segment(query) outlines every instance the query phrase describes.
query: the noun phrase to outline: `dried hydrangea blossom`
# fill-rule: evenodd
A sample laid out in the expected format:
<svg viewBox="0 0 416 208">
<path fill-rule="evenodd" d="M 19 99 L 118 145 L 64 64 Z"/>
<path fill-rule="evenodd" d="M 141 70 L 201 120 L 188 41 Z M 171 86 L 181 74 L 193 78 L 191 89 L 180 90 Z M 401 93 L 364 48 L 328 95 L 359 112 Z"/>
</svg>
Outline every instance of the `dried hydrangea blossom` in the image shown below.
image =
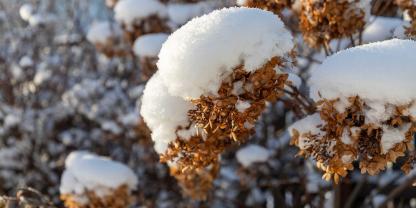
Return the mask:
<svg viewBox="0 0 416 208">
<path fill-rule="evenodd" d="M 122 26 L 125 32 L 126 38 L 132 42 L 138 37 L 142 35 L 151 33 L 170 32 L 170 28 L 167 24 L 167 9 L 165 5 L 160 2 L 156 0 L 121 0 L 123 1 L 118 1 L 114 8 L 115 18 Z"/>
<path fill-rule="evenodd" d="M 405 27 L 405 34 L 410 37 L 416 37 L 416 2 L 413 0 L 396 0 L 396 2 L 399 6 L 402 9 L 406 11 L 408 16 L 410 17 L 411 21 L 410 20 L 410 25 Z"/>
<path fill-rule="evenodd" d="M 370 4 L 371 0 L 323 0 L 319 1 L 315 0 L 301 0 L 300 25 L 301 30 L 306 43 L 313 47 L 319 47 L 329 43 L 331 40 L 350 36 L 359 32 L 363 29 L 365 25 L 370 12 L 371 5 Z"/>
<path fill-rule="evenodd" d="M 103 22 L 99 22 L 93 23 L 87 34 L 87 40 L 93 44 L 94 44 L 97 50 L 109 57 L 118 56 L 123 56 L 128 54 L 130 52 L 125 49 L 126 43 L 123 38 L 123 32 L 121 28 L 118 24 L 105 21 Z"/>
<path fill-rule="evenodd" d="M 323 178 L 329 180 L 333 178 L 336 183 L 343 177 L 347 175 L 348 171 L 353 169 L 353 162 L 358 161 L 361 172 L 374 175 L 385 169 L 388 162 L 395 162 L 398 157 L 404 156 L 409 151 L 413 151 L 412 139 L 416 129 L 416 86 L 411 79 L 416 73 L 415 66 L 412 56 L 416 51 L 416 42 L 408 40 L 392 40 L 365 45 L 346 50 L 330 57 L 316 70 L 312 74 L 310 79 L 311 89 L 311 96 L 317 103 L 317 112 L 297 122 L 289 128 L 292 135 L 292 143 L 301 149 L 300 155 L 313 158 L 324 172 Z M 390 60 L 385 62 L 380 60 Z"/>
<path fill-rule="evenodd" d="M 60 190 L 61 194 L 61 198 L 64 202 L 66 207 L 73 208 L 102 207 L 110 207 L 119 208 L 128 207 L 132 202 L 131 191 L 135 189 L 137 184 L 137 179 L 134 173 L 126 166 L 120 163 L 112 161 L 106 158 L 97 156 L 86 152 L 79 151 L 75 152 L 72 152 L 67 158 L 65 162 L 66 169 L 62 176 Z"/>
<path fill-rule="evenodd" d="M 277 16 L 270 12 L 257 9 L 243 8 L 229 8 L 215 11 L 207 15 L 194 19 L 172 34 L 164 44 L 159 54 L 158 71 L 150 80 L 144 92 L 141 113 L 152 132 L 152 138 L 155 142 L 155 147 L 161 156 L 161 160 L 168 163 L 171 168 L 171 172 L 180 182 L 185 192 L 195 198 L 203 199 L 211 187 L 219 168 L 220 154 L 230 147 L 244 142 L 254 131 L 253 127 L 256 121 L 265 108 L 266 102 L 276 101 L 282 94 L 288 75 L 280 71 L 289 61 L 293 45 L 291 36 Z"/>
<path fill-rule="evenodd" d="M 143 35 L 135 40 L 133 48 L 135 55 L 139 58 L 140 68 L 143 80 L 147 80 L 156 72 L 157 68 L 156 63 L 158 59 L 158 54 L 162 45 L 166 40 L 168 38 L 168 34 L 164 33 L 156 33 L 152 34 Z"/>
</svg>

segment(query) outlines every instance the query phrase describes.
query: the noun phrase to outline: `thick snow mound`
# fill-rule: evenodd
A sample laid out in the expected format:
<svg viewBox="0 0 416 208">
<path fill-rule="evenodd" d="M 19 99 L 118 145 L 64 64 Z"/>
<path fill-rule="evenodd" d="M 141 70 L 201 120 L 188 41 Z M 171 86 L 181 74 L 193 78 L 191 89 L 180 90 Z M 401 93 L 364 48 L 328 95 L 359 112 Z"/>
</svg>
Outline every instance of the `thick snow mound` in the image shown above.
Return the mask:
<svg viewBox="0 0 416 208">
<path fill-rule="evenodd" d="M 137 56 L 142 57 L 157 57 L 158 54 L 162 46 L 162 45 L 166 40 L 168 38 L 168 34 L 162 33 L 157 33 L 153 34 L 149 34 L 141 36 L 137 38 L 134 44 L 134 52 Z"/>
<path fill-rule="evenodd" d="M 105 44 L 108 40 L 112 38 L 121 36 L 122 35 L 122 31 L 121 27 L 117 24 L 112 23 L 107 21 L 102 21 L 104 22 L 96 22 L 92 24 L 90 29 L 88 30 L 87 39 L 90 42 L 96 44 L 96 43 Z"/>
<path fill-rule="evenodd" d="M 258 145 L 249 145 L 245 147 L 240 149 L 236 154 L 237 159 L 239 163 L 243 165 L 244 167 L 248 167 L 252 164 L 254 163 L 265 162 L 267 161 L 271 154 L 267 149 Z"/>
<path fill-rule="evenodd" d="M 185 98 L 197 98 L 203 94 L 216 94 L 224 77 L 230 74 L 235 67 L 241 64 L 245 64 L 245 69 L 249 71 L 253 71 L 265 64 L 270 58 L 277 56 L 282 57 L 290 51 L 293 47 L 292 37 L 289 31 L 285 27 L 279 17 L 270 12 L 258 9 L 248 8 L 225 8 L 227 9 L 217 10 L 207 15 L 201 17 L 195 18 L 173 33 L 164 44 L 159 54 L 158 68 L 161 76 L 169 91 L 173 95 Z"/>
<path fill-rule="evenodd" d="M 163 4 L 156 0 L 120 0 L 116 5 L 114 9 L 115 14 L 115 18 L 119 23 L 124 24 L 128 26 L 134 23 L 134 21 L 139 21 L 150 16 L 155 15 L 162 17 L 165 17 L 167 14 L 166 8 Z"/>
<path fill-rule="evenodd" d="M 86 190 L 88 190 L 100 193 L 105 192 L 99 189 L 117 188 L 122 185 L 127 185 L 131 189 L 135 189 L 138 182 L 136 176 L 131 169 L 121 163 L 113 161 L 107 158 L 98 156 L 84 151 L 75 151 L 68 156 L 65 162 L 66 169 L 62 176 L 60 190 L 61 194 L 81 194 Z"/>
<path fill-rule="evenodd" d="M 152 138 L 155 143 L 155 150 L 159 153 L 164 153 L 168 147 L 168 144 L 176 139 L 177 137 L 175 132 L 179 126 L 185 126 L 189 124 L 187 113 L 191 108 L 193 106 L 188 102 L 179 97 L 171 96 L 158 73 L 158 71 L 148 82 L 144 91 L 142 100 L 141 113 L 142 116 L 148 126 L 152 131 Z"/>
<path fill-rule="evenodd" d="M 312 72 L 309 82 L 311 87 L 311 97 L 316 101 L 321 99 L 320 94 L 322 98 L 333 99 L 340 97 L 347 97 L 359 95 L 363 99 L 371 100 L 375 102 L 388 103 L 398 105 L 408 103 L 416 98 L 416 85 L 414 78 L 416 75 L 416 64 L 415 60 L 416 48 L 416 42 L 411 40 L 405 40 L 394 39 L 386 41 L 373 43 L 345 50 L 327 58 L 322 65 Z"/>
</svg>

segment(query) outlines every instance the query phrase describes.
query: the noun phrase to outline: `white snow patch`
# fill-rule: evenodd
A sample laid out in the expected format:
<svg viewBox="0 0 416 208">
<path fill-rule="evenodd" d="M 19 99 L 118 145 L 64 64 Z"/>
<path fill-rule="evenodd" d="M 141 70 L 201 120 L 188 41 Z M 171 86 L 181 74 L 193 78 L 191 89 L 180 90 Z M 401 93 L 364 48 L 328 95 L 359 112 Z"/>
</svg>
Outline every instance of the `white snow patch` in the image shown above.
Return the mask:
<svg viewBox="0 0 416 208">
<path fill-rule="evenodd" d="M 251 106 L 251 104 L 249 102 L 238 100 L 236 104 L 236 108 L 239 112 L 243 112 Z"/>
<path fill-rule="evenodd" d="M 141 112 L 140 112 L 145 122 L 152 131 L 152 139 L 155 143 L 155 150 L 159 153 L 165 153 L 169 143 L 175 140 L 177 137 L 175 133 L 176 129 L 180 126 L 186 126 L 189 122 L 187 112 L 191 109 L 192 105 L 186 101 L 179 97 L 170 95 L 165 85 L 162 81 L 158 71 L 148 82 L 143 93 Z"/>
<path fill-rule="evenodd" d="M 271 154 L 267 149 L 261 146 L 257 145 L 249 145 L 237 151 L 236 155 L 238 162 L 247 168 L 248 167 L 252 164 L 254 163 L 265 162 L 267 161 Z"/>
<path fill-rule="evenodd" d="M 371 24 L 368 25 L 363 32 L 363 34 L 362 38 L 364 43 L 369 43 L 374 42 L 381 41 L 392 38 L 394 36 L 394 32 L 397 27 L 402 24 L 403 21 L 401 19 L 388 17 L 377 16 L 377 17 L 373 16 L 371 21 L 370 19 Z"/>
<path fill-rule="evenodd" d="M 390 128 L 387 126 L 383 126 L 383 134 L 381 140 L 381 149 L 383 154 L 385 154 L 392 148 L 397 144 L 401 142 L 406 139 L 405 135 L 408 130 L 410 126 L 409 124 L 398 129 L 396 128 Z"/>
<path fill-rule="evenodd" d="M 20 59 L 19 63 L 20 67 L 23 67 L 24 68 L 33 66 L 34 63 L 32 59 L 28 56 L 24 56 Z"/>
<path fill-rule="evenodd" d="M 168 15 L 170 20 L 176 25 L 182 25 L 184 24 L 190 20 L 195 17 L 197 17 L 210 12 L 214 10 L 219 7 L 223 3 L 220 1 L 200 1 L 202 2 L 192 3 L 176 3 L 168 4 L 167 9 Z"/>
<path fill-rule="evenodd" d="M 32 5 L 27 3 L 25 4 L 24 4 L 20 7 L 19 12 L 21 18 L 26 21 L 29 21 L 30 18 L 34 12 L 34 9 Z"/>
<path fill-rule="evenodd" d="M 300 134 L 299 143 L 298 145 L 300 149 L 304 149 L 311 145 L 306 142 L 307 138 L 302 135 L 305 133 L 309 133 L 313 135 L 321 135 L 325 133 L 320 130 L 319 126 L 323 124 L 323 122 L 320 117 L 319 113 L 314 113 L 316 114 L 310 115 L 296 122 L 289 127 L 289 133 L 291 137 L 295 136 L 293 135 L 295 128 Z M 320 136 L 317 137 L 320 138 Z"/>
<path fill-rule="evenodd" d="M 416 54 L 416 42 L 411 40 L 405 40 L 394 39 L 390 40 L 368 44 L 345 50 L 329 57 L 316 70 L 312 71 L 310 81 L 311 91 L 310 96 L 316 101 L 321 99 L 320 94 L 323 98 L 330 99 L 335 99 L 339 97 L 349 97 L 359 95 L 361 98 L 384 103 L 388 103 L 397 105 L 409 103 L 416 98 L 416 86 L 413 78 L 416 76 L 416 63 L 414 60 L 414 54 Z"/>
<path fill-rule="evenodd" d="M 90 26 L 92 27 L 88 30 L 87 39 L 88 41 L 94 44 L 98 43 L 103 44 L 104 44 L 108 41 L 113 38 L 120 37 L 122 34 L 122 30 L 120 26 L 118 24 L 109 22 L 108 21 L 105 21 L 101 22 L 95 22 Z"/>
<path fill-rule="evenodd" d="M 162 17 L 165 17 L 167 14 L 166 10 L 166 6 L 156 0 L 119 0 L 114 9 L 115 15 L 115 19 L 121 24 L 125 24 L 128 28 L 136 21 L 140 21 L 150 16 L 155 15 Z"/>
<path fill-rule="evenodd" d="M 153 34 L 149 34 L 141 36 L 135 40 L 133 48 L 135 54 L 140 57 L 157 57 L 161 48 L 163 44 L 167 39 L 169 35 L 164 33 L 155 33 Z"/>
</svg>

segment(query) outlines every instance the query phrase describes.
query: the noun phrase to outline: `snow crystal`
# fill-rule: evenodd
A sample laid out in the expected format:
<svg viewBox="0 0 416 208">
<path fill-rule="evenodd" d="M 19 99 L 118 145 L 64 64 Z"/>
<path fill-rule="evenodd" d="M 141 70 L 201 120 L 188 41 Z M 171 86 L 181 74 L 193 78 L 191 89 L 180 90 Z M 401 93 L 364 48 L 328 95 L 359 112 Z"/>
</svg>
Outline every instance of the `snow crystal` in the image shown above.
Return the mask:
<svg viewBox="0 0 416 208">
<path fill-rule="evenodd" d="M 122 185 L 126 185 L 131 189 L 135 189 L 138 182 L 136 176 L 130 168 L 118 162 L 112 161 L 110 159 L 92 154 L 84 151 L 75 151 L 68 156 L 65 162 L 66 171 L 65 170 L 61 179 L 61 183 L 60 190 L 61 194 L 82 194 L 87 190 L 98 192 L 104 191 L 100 189 L 115 189 Z"/>
<path fill-rule="evenodd" d="M 119 0 L 114 9 L 115 15 L 115 19 L 120 23 L 124 24 L 128 26 L 132 25 L 135 21 L 141 20 L 148 17 L 153 15 L 157 15 L 161 17 L 166 17 L 166 8 L 163 4 L 156 0 Z"/>
<path fill-rule="evenodd" d="M 159 153 L 165 153 L 169 143 L 175 140 L 177 137 L 175 133 L 178 126 L 186 126 L 189 122 L 187 115 L 187 112 L 191 109 L 192 105 L 186 101 L 179 97 L 170 95 L 158 72 L 148 81 L 148 82 L 145 88 L 142 100 L 141 113 L 142 116 L 148 126 L 152 131 L 152 138 L 155 143 L 155 150 Z"/>
<path fill-rule="evenodd" d="M 372 42 L 381 41 L 392 38 L 394 34 L 395 29 L 400 25 L 402 24 L 402 20 L 401 19 L 388 17 L 376 16 L 378 17 L 372 17 L 371 23 L 367 26 L 363 32 L 362 39 L 364 43 L 368 43 Z"/>
<path fill-rule="evenodd" d="M 195 18 L 179 29 L 170 36 L 163 46 L 159 54 L 159 60 L 157 64 L 161 76 L 169 91 L 173 95 L 185 98 L 198 98 L 203 94 L 216 94 L 219 88 L 223 78 L 230 74 L 235 67 L 241 64 L 245 64 L 245 69 L 249 71 L 253 71 L 265 64 L 270 58 L 277 56 L 283 56 L 293 48 L 293 44 L 291 34 L 285 28 L 279 17 L 270 12 L 258 9 L 248 8 L 225 8 L 227 9 L 217 10 L 207 15 L 201 17 Z"/>
<path fill-rule="evenodd" d="M 319 126 L 323 124 L 323 122 L 320 117 L 319 113 L 314 113 L 316 114 L 310 115 L 296 122 L 289 127 L 289 132 L 292 138 L 295 135 L 293 135 L 295 128 L 298 132 L 303 133 L 310 133 L 313 135 L 319 135 L 324 133 L 320 130 Z M 298 145 L 300 149 L 304 149 L 308 147 L 310 145 L 306 143 L 306 138 L 301 135 L 300 136 L 299 141 L 299 145 Z"/>
<path fill-rule="evenodd" d="M 106 21 L 102 21 L 104 22 L 94 22 L 88 32 L 87 36 L 87 40 L 92 43 L 98 43 L 102 44 L 106 43 L 109 39 L 114 37 L 118 37 L 122 35 L 122 31 L 121 27 L 117 24 Z"/>
<path fill-rule="evenodd" d="M 32 15 L 34 11 L 34 9 L 32 5 L 30 4 L 24 4 L 20 7 L 19 12 L 20 16 L 23 20 L 28 21 L 29 21 L 29 20 Z"/>
<path fill-rule="evenodd" d="M 138 37 L 134 43 L 134 52 L 137 56 L 142 57 L 157 57 L 158 54 L 164 42 L 165 42 L 169 35 L 164 33 L 156 33 L 152 34 L 149 34 Z"/>
<path fill-rule="evenodd" d="M 416 98 L 416 86 L 414 80 L 416 74 L 414 58 L 416 51 L 416 41 L 393 39 L 386 41 L 368 44 L 345 50 L 327 58 L 322 65 L 312 72 L 309 82 L 311 87 L 311 97 L 316 101 L 321 99 L 320 94 L 323 98 L 330 99 L 335 99 L 339 97 L 347 97 L 359 95 L 361 98 L 380 102 L 400 105 L 408 103 Z"/>
<path fill-rule="evenodd" d="M 244 166 L 245 167 L 249 167 L 251 164 L 261 162 L 266 162 L 270 156 L 272 154 L 266 149 L 258 145 L 249 145 L 237 151 L 236 155 L 238 162 Z"/>
</svg>

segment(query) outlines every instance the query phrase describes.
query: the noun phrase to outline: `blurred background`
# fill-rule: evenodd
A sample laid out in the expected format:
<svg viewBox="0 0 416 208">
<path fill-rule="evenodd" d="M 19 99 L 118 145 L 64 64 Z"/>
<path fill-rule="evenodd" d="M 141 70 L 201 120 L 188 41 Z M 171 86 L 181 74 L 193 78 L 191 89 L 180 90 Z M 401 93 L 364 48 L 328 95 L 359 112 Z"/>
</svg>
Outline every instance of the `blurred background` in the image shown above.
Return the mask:
<svg viewBox="0 0 416 208">
<path fill-rule="evenodd" d="M 386 199 L 394 199 L 386 206 L 395 207 L 416 207 L 416 189 L 411 186 L 415 175 L 405 176 L 392 165 L 383 173 L 378 176 L 366 176 L 354 171 L 337 186 L 321 179 L 322 173 L 314 167 L 313 162 L 296 156 L 298 149 L 289 145 L 289 136 L 285 130 L 296 118 L 296 111 L 284 110 L 284 106 L 291 105 L 284 100 L 269 106 L 256 127 L 257 132 L 243 148 L 251 144 L 260 146 L 270 152 L 267 161 L 245 166 L 240 164 L 235 156 L 237 149 L 229 151 L 222 157 L 222 169 L 206 202 L 195 201 L 183 196 L 175 179 L 171 177 L 165 164 L 160 164 L 158 156 L 154 151 L 149 132 L 139 115 L 140 99 L 144 86 L 154 67 L 154 57 L 140 57 L 140 51 L 134 49 L 134 40 L 146 32 L 147 25 L 136 25 L 130 30 L 126 24 L 116 25 L 113 1 L 97 0 L 0 0 L 0 195 L 13 196 L 22 188 L 32 187 L 58 207 L 64 206 L 59 197 L 60 178 L 65 166 L 65 158 L 73 150 L 87 150 L 123 163 L 129 166 L 137 176 L 139 183 L 134 195 L 134 207 L 341 207 L 377 207 Z M 320 61 L 322 53 L 299 46 L 301 57 L 296 72 L 305 80 L 310 69 Z M 150 26 L 157 32 L 169 33 L 192 17 L 173 18 L 165 26 L 158 21 Z M 390 5 L 380 16 L 397 20 L 397 26 L 403 22 L 396 6 Z M 199 7 L 196 16 L 219 7 L 233 5 L 233 2 L 218 1 L 211 7 Z M 100 22 L 106 22 L 111 31 L 99 29 Z M 290 13 L 285 13 L 289 23 L 296 20 Z M 380 37 L 386 39 L 393 38 L 392 34 Z M 89 34 L 94 25 L 98 27 L 95 31 Z M 378 4 L 388 4 L 387 0 Z M 380 34 L 379 29 L 372 34 Z M 198 1 L 187 1 L 191 4 Z"/>
</svg>

